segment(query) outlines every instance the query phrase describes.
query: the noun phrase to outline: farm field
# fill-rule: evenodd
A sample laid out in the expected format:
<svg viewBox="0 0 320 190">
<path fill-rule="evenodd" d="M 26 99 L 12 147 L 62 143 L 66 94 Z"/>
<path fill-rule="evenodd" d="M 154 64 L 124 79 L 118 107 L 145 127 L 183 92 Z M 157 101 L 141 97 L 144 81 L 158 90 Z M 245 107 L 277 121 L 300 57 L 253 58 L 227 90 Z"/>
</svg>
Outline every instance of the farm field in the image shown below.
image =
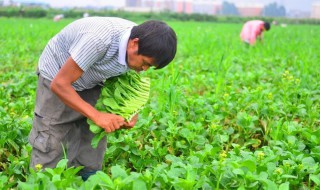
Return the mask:
<svg viewBox="0 0 320 190">
<path fill-rule="evenodd" d="M 264 36 L 265 42 L 250 48 L 240 42 L 239 35 L 242 25 L 234 24 L 183 22 L 168 22 L 176 31 L 178 38 L 178 50 L 176 58 L 168 67 L 158 71 L 148 71 L 141 74 L 151 78 L 151 91 L 150 100 L 140 114 L 138 122 L 134 129 L 117 131 L 108 135 L 108 144 L 103 171 L 91 176 L 85 183 L 76 174 L 79 168 L 66 168 L 67 160 L 63 159 L 55 169 L 48 169 L 42 172 L 29 170 L 29 164 L 31 148 L 27 141 L 32 122 L 37 77 L 35 73 L 37 62 L 42 50 L 49 39 L 72 20 L 67 18 L 58 23 L 48 19 L 0 18 L 0 158 L 0 189 L 138 189 L 179 189 L 183 190 L 200 189 L 268 189 L 295 190 L 320 189 L 320 68 L 319 39 L 320 27 L 315 25 L 290 25 L 286 27 L 274 26 Z"/>
</svg>

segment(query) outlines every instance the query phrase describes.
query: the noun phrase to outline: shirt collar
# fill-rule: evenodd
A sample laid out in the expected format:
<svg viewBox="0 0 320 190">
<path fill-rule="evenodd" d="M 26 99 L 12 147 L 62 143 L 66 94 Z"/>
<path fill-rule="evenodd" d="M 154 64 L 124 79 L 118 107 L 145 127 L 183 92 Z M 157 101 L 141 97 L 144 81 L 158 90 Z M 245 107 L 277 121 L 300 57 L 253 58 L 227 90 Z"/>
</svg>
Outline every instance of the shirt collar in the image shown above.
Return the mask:
<svg viewBox="0 0 320 190">
<path fill-rule="evenodd" d="M 120 40 L 119 51 L 119 62 L 122 66 L 123 65 L 127 66 L 126 57 L 126 53 L 128 41 L 131 33 L 132 27 L 131 27 L 127 29 L 122 36 Z"/>
</svg>

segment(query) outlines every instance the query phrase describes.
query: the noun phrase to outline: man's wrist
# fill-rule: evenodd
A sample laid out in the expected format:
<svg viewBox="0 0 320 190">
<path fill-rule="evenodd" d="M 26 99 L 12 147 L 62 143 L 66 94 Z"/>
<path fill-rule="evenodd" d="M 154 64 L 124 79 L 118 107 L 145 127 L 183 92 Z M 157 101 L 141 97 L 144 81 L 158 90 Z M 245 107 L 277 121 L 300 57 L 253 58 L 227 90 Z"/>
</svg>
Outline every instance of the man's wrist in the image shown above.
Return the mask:
<svg viewBox="0 0 320 190">
<path fill-rule="evenodd" d="M 85 114 L 87 118 L 95 122 L 95 120 L 98 116 L 99 115 L 99 111 L 97 110 L 89 104 L 89 109 L 85 109 L 88 110 L 86 114 Z"/>
</svg>

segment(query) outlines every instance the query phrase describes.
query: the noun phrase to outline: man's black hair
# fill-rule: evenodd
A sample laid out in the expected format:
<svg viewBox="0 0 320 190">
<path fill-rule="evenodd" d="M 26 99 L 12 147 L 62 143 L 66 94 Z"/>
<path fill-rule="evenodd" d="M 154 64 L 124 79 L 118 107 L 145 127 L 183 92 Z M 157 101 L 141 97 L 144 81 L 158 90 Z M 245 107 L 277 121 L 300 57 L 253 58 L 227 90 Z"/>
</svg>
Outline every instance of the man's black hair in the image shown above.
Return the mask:
<svg viewBox="0 0 320 190">
<path fill-rule="evenodd" d="M 139 38 L 138 49 L 138 54 L 153 58 L 157 67 L 156 69 L 160 69 L 164 67 L 170 63 L 174 58 L 176 53 L 177 43 L 177 39 L 176 34 L 173 29 L 164 22 L 160 21 L 153 20 L 149 20 L 139 25 L 133 27 L 131 32 L 130 39 Z"/>
<path fill-rule="evenodd" d="M 264 27 L 266 31 L 270 30 L 270 26 L 271 27 L 269 22 L 264 22 Z"/>
</svg>

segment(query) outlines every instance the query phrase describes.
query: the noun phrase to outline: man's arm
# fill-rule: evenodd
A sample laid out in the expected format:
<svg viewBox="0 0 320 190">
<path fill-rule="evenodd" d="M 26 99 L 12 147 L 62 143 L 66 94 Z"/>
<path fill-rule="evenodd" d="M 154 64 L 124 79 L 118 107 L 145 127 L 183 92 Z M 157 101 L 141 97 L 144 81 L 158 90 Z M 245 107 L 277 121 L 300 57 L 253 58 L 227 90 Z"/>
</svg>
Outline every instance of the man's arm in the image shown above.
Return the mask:
<svg viewBox="0 0 320 190">
<path fill-rule="evenodd" d="M 263 42 L 263 33 L 261 32 L 259 36 L 258 34 L 258 38 L 261 43 Z"/>
<path fill-rule="evenodd" d="M 257 39 L 261 42 L 263 41 L 263 32 L 264 28 L 263 30 L 264 26 L 263 25 L 259 25 L 259 27 L 257 27 L 256 32 Z"/>
<path fill-rule="evenodd" d="M 69 57 L 66 62 L 57 74 L 51 83 L 50 89 L 68 106 L 74 110 L 80 113 L 91 120 L 100 127 L 104 128 L 106 132 L 111 132 L 118 129 L 125 124 L 124 119 L 120 116 L 112 114 L 104 113 L 100 112 L 88 103 L 83 100 L 72 87 L 72 83 L 76 81 L 83 73 L 82 69 L 79 67 L 71 57 Z"/>
</svg>

